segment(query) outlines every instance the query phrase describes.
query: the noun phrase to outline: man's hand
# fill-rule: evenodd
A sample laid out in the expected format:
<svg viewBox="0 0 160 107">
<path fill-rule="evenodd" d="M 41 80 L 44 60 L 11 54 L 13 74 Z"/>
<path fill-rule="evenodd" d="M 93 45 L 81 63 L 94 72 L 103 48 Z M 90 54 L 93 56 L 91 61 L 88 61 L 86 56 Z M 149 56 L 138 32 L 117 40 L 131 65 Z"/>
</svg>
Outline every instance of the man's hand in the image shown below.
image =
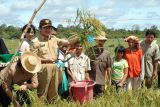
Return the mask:
<svg viewBox="0 0 160 107">
<path fill-rule="evenodd" d="M 90 77 L 85 77 L 85 80 L 89 80 L 87 81 L 91 80 Z"/>
<path fill-rule="evenodd" d="M 117 84 L 117 86 L 122 87 L 123 85 L 123 83 L 121 82 Z"/>
<path fill-rule="evenodd" d="M 21 85 L 19 89 L 19 91 L 26 91 L 27 89 L 27 85 L 25 84 L 23 85 Z"/>
<path fill-rule="evenodd" d="M 154 71 L 153 74 L 153 79 L 157 79 L 158 73 L 157 75 L 157 71 Z"/>
<path fill-rule="evenodd" d="M 78 81 L 76 77 L 74 75 L 72 78 L 74 82 L 77 82 Z"/>
<path fill-rule="evenodd" d="M 85 80 L 90 81 L 91 80 L 89 74 L 87 70 L 85 73 Z"/>
<path fill-rule="evenodd" d="M 14 98 L 13 101 L 14 106 L 17 107 L 21 107 L 21 106 L 18 101 Z"/>
<path fill-rule="evenodd" d="M 55 62 L 56 59 L 54 58 L 48 58 L 46 59 L 42 59 L 42 63 L 51 63 Z"/>
</svg>

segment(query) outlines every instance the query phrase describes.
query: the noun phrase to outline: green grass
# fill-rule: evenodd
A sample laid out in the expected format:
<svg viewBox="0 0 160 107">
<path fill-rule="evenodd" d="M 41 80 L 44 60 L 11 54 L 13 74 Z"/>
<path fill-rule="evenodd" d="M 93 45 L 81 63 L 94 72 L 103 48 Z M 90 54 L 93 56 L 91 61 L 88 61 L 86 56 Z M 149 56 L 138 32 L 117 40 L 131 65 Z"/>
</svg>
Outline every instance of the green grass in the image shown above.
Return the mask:
<svg viewBox="0 0 160 107">
<path fill-rule="evenodd" d="M 114 55 L 114 51 L 115 47 L 119 45 L 119 43 L 122 45 L 126 47 L 127 47 L 127 43 L 120 39 L 119 38 L 120 42 L 117 40 L 119 39 L 108 39 L 105 44 L 105 48 L 110 52 L 113 57 Z M 9 49 L 10 53 L 14 53 L 16 49 L 20 44 L 20 41 L 17 39 L 11 39 L 13 40 L 9 39 L 6 39 L 4 40 L 6 44 L 8 49 Z M 160 38 L 157 38 L 157 43 L 160 44 Z M 140 40 L 142 40 L 141 38 Z"/>
<path fill-rule="evenodd" d="M 35 97 L 32 97 L 32 102 L 31 100 L 32 107 L 159 107 L 160 105 L 160 100 L 159 102 L 160 96 L 160 90 L 158 89 L 153 88 L 151 89 L 147 89 L 145 88 L 132 91 L 130 91 L 124 92 L 120 91 L 117 93 L 114 89 L 114 87 L 110 87 L 101 95 L 86 103 L 85 103 L 82 105 L 71 100 L 60 100 L 60 99 L 55 101 L 54 103 L 50 104 L 47 103 L 40 100 L 36 95 L 37 94 L 33 92 L 28 95 L 33 96 Z M 27 105 L 24 105 L 24 107 L 27 107 Z"/>
<path fill-rule="evenodd" d="M 123 91 L 117 92 L 116 93 L 113 87 L 111 87 L 104 92 L 104 94 L 95 98 L 91 101 L 82 105 L 71 100 L 56 100 L 53 104 L 49 104 L 40 100 L 36 95 L 36 91 L 30 93 L 30 96 L 34 96 L 31 103 L 32 105 L 30 106 L 35 107 L 159 107 L 160 105 L 160 90 L 156 87 L 157 83 L 158 82 L 154 82 L 154 86 L 153 88 L 148 90 L 145 88 L 133 91 L 121 92 Z M 114 55 L 114 48 L 119 44 L 117 39 L 108 39 L 105 45 L 106 49 L 108 49 L 112 55 L 113 57 Z M 11 53 L 14 53 L 15 49 L 18 45 L 18 40 L 5 40 L 7 46 Z M 126 43 L 125 43 L 121 41 L 120 43 L 127 47 Z M 158 45 L 160 42 L 160 38 L 158 38 Z M 26 107 L 27 107 L 27 105 L 23 105 Z M 14 104 L 10 105 L 13 106 L 13 105 Z"/>
<path fill-rule="evenodd" d="M 14 53 L 19 45 L 20 45 L 20 41 L 17 39 L 4 39 L 4 41 L 10 53 Z"/>
<path fill-rule="evenodd" d="M 13 40 L 9 39 L 6 39 L 4 40 L 7 47 L 10 53 L 14 53 L 19 45 L 20 45 L 20 41 L 17 39 L 11 39 Z M 115 47 L 118 45 L 118 40 L 114 39 L 108 39 L 105 44 L 106 49 L 110 52 L 114 54 L 114 52 L 113 52 Z M 122 44 L 124 45 L 126 43 L 123 42 Z"/>
</svg>

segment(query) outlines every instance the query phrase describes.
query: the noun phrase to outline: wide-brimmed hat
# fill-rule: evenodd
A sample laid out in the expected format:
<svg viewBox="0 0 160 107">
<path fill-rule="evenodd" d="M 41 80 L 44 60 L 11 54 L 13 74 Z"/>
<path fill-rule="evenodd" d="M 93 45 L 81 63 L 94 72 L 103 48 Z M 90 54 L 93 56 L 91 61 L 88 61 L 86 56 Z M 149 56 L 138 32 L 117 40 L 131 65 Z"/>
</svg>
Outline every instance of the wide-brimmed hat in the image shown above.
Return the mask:
<svg viewBox="0 0 160 107">
<path fill-rule="evenodd" d="M 81 40 L 80 36 L 79 38 L 78 35 L 75 34 L 73 35 L 68 38 L 69 42 L 69 43 L 72 47 L 74 45 Z"/>
<path fill-rule="evenodd" d="M 105 32 L 101 31 L 97 37 L 96 36 L 95 40 L 107 40 Z"/>
<path fill-rule="evenodd" d="M 31 52 L 24 52 L 21 56 L 20 61 L 21 59 L 21 63 L 23 67 L 27 72 L 32 73 L 36 73 L 40 71 L 42 67 L 40 58 L 38 56 Z"/>
<path fill-rule="evenodd" d="M 129 36 L 123 40 L 126 42 L 129 42 L 129 40 L 133 40 L 135 43 L 139 43 L 139 41 L 138 37 L 137 37 L 133 35 Z"/>
<path fill-rule="evenodd" d="M 50 27 L 51 27 L 54 28 L 52 27 L 56 28 L 52 25 L 52 21 L 49 19 L 42 19 L 39 24 L 39 28 Z"/>
</svg>

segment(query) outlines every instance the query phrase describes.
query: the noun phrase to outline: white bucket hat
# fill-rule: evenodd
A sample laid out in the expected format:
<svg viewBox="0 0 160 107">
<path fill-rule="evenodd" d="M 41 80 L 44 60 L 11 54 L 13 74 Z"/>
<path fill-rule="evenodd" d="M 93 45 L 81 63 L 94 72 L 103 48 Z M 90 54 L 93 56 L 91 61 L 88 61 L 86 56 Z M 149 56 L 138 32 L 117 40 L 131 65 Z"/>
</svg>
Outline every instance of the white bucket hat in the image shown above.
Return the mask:
<svg viewBox="0 0 160 107">
<path fill-rule="evenodd" d="M 21 62 L 21 63 L 23 67 L 27 72 L 32 73 L 36 73 L 40 71 L 42 67 L 40 58 L 38 56 L 31 52 L 24 52 L 21 56 L 21 60 L 20 58 Z"/>
<path fill-rule="evenodd" d="M 104 36 L 106 36 L 105 32 L 101 31 L 99 35 L 94 39 L 97 40 L 106 40 L 108 39 Z"/>
</svg>

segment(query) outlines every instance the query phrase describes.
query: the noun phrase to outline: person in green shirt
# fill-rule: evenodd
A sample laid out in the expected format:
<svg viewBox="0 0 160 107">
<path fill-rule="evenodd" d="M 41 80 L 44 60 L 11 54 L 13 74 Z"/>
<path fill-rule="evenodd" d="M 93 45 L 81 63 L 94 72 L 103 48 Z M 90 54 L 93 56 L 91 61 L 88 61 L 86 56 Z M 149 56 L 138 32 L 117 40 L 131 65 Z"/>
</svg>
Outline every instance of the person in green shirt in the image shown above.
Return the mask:
<svg viewBox="0 0 160 107">
<path fill-rule="evenodd" d="M 112 69 L 112 78 L 111 76 L 112 80 L 112 84 L 115 85 L 116 90 L 119 88 L 117 87 L 122 87 L 123 91 L 124 90 L 126 89 L 125 82 L 128 75 L 128 64 L 126 60 L 124 59 L 123 59 L 125 48 L 122 46 L 117 46 L 115 49 L 115 56 Z"/>
</svg>

